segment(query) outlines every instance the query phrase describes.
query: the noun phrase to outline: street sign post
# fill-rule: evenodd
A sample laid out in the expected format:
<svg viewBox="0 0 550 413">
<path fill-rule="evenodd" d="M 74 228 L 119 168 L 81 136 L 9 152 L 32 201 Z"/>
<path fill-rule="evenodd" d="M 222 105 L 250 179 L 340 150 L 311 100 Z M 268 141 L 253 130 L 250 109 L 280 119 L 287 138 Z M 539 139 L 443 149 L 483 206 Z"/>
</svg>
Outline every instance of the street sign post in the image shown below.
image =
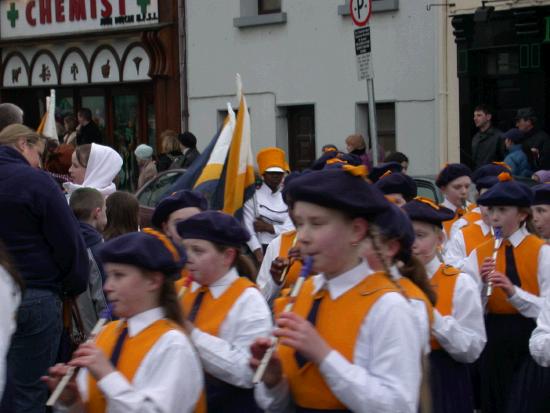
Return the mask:
<svg viewBox="0 0 550 413">
<path fill-rule="evenodd" d="M 372 162 L 375 167 L 378 163 L 378 137 L 376 123 L 376 109 L 374 89 L 374 75 L 371 51 L 371 36 L 370 27 L 368 23 L 372 12 L 372 0 L 350 0 L 350 13 L 354 24 L 357 28 L 354 31 L 354 37 L 358 76 L 359 80 L 366 79 L 367 83 L 369 118 L 369 131 L 372 147 Z"/>
</svg>

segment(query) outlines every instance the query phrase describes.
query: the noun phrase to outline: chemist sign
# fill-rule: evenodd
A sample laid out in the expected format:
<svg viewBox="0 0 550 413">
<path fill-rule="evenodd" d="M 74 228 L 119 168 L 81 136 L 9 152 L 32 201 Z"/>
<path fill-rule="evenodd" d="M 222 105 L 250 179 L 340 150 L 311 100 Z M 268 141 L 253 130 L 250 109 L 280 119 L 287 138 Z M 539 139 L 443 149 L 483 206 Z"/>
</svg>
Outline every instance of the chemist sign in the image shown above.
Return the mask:
<svg viewBox="0 0 550 413">
<path fill-rule="evenodd" d="M 114 30 L 137 26 L 144 26 L 158 23 L 159 19 L 158 0 L 0 0 L 0 38 L 3 40 L 7 39 L 68 34 L 91 31 Z"/>
</svg>

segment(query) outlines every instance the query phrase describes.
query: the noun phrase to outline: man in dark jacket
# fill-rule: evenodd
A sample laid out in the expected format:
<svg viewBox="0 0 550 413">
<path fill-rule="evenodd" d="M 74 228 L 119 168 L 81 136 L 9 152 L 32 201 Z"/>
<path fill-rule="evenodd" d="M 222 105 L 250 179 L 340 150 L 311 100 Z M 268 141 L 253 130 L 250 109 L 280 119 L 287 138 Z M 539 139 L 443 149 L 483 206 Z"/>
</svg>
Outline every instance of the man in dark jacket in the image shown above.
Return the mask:
<svg viewBox="0 0 550 413">
<path fill-rule="evenodd" d="M 174 161 L 170 168 L 171 169 L 178 168 L 182 168 L 186 169 L 199 157 L 200 153 L 196 148 L 197 140 L 195 136 L 190 132 L 187 131 L 178 135 L 178 139 L 182 153 L 183 154 L 177 157 Z"/>
<path fill-rule="evenodd" d="M 534 170 L 542 169 L 545 170 L 550 169 L 550 136 L 541 129 L 536 126 L 537 120 L 537 115 L 532 107 L 518 109 L 516 117 L 516 127 L 525 134 L 524 142 L 531 150 Z"/>
<path fill-rule="evenodd" d="M 492 118 L 493 112 L 487 105 L 481 104 L 476 107 L 474 111 L 474 115 L 473 119 L 478 131 L 472 139 L 472 161 L 474 169 L 486 164 L 496 161 L 502 161 L 504 154 L 504 149 L 503 142 L 501 138 L 502 132 L 492 126 Z"/>
<path fill-rule="evenodd" d="M 11 411 L 22 412 L 44 412 L 48 388 L 39 380 L 55 362 L 62 330 L 62 299 L 64 295 L 75 296 L 86 290 L 88 271 L 88 259 L 83 241 L 79 231 L 78 224 L 58 186 L 47 174 L 38 169 L 41 154 L 45 145 L 38 135 L 28 128 L 13 124 L 0 133 L 0 236 L 12 257 L 16 267 L 24 280 L 26 287 L 17 316 L 17 328 L 13 337 L 7 360 L 8 371 L 11 371 L 14 391 Z M 11 131 L 13 127 L 24 129 Z"/>
<path fill-rule="evenodd" d="M 91 144 L 92 143 L 102 144 L 103 138 L 99 128 L 92 118 L 92 113 L 90 109 L 86 108 L 81 108 L 78 112 L 77 116 L 79 125 L 77 129 L 77 135 L 76 137 L 77 145 Z"/>
</svg>

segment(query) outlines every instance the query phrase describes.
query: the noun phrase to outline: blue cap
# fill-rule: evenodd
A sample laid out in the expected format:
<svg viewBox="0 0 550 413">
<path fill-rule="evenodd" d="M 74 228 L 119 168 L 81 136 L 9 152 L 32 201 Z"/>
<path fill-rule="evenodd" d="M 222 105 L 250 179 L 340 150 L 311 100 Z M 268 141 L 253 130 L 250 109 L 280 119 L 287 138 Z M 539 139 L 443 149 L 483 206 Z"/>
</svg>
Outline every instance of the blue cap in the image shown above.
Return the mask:
<svg viewBox="0 0 550 413">
<path fill-rule="evenodd" d="M 528 207 L 532 204 L 534 196 L 532 190 L 524 184 L 513 180 L 509 173 L 503 173 L 498 176 L 499 182 L 478 198 L 478 204 L 485 206 L 509 206 Z"/>
<path fill-rule="evenodd" d="M 414 228 L 407 214 L 400 208 L 393 204 L 391 204 L 387 210 L 376 216 L 374 222 L 378 227 L 383 236 L 389 239 L 396 239 L 400 242 L 401 248 L 398 258 L 406 262 L 410 259 L 412 252 L 412 248 L 415 238 Z"/>
<path fill-rule="evenodd" d="M 513 129 L 510 129 L 502 135 L 501 134 L 501 138 L 506 139 L 510 139 L 513 143 L 517 144 L 522 142 L 525 136 L 523 132 L 516 128 L 511 128 Z"/>
<path fill-rule="evenodd" d="M 348 164 L 354 166 L 358 166 L 362 164 L 361 158 L 357 156 L 352 154 L 348 154 L 338 151 L 330 151 L 322 154 L 318 159 L 314 161 L 311 167 L 312 170 L 322 170 L 328 166 L 333 167 L 333 165 L 344 164 Z"/>
<path fill-rule="evenodd" d="M 373 167 L 372 171 L 369 172 L 368 178 L 374 183 L 378 181 L 382 176 L 388 172 L 402 172 L 403 168 L 402 163 L 392 161 L 392 162 L 383 163 L 383 164 Z"/>
<path fill-rule="evenodd" d="M 486 177 L 478 178 L 476 182 L 475 181 L 477 191 L 479 192 L 483 189 L 487 189 L 491 188 L 499 182 L 499 180 L 497 176 L 484 176 Z"/>
<path fill-rule="evenodd" d="M 146 228 L 141 232 L 134 232 L 125 234 L 114 238 L 101 245 L 98 249 L 98 253 L 100 258 L 103 263 L 118 263 L 131 265 L 153 271 L 160 271 L 171 278 L 176 279 L 181 275 L 179 273 L 185 264 L 186 260 L 186 255 L 183 249 L 175 245 L 163 234 L 150 228 Z"/>
<path fill-rule="evenodd" d="M 417 196 L 417 186 L 415 182 L 412 178 L 407 175 L 398 172 L 394 173 L 389 172 L 381 177 L 375 184 L 376 187 L 382 191 L 385 195 L 397 193 L 402 194 L 405 199 L 409 200 Z"/>
<path fill-rule="evenodd" d="M 196 191 L 186 190 L 181 190 L 173 193 L 169 196 L 165 198 L 158 204 L 153 213 L 151 220 L 152 224 L 157 228 L 161 228 L 163 222 L 167 221 L 170 214 L 177 210 L 191 207 L 195 207 L 203 211 L 208 208 L 208 204 L 204 195 Z"/>
<path fill-rule="evenodd" d="M 447 186 L 451 182 L 461 177 L 466 176 L 471 177 L 472 173 L 471 169 L 467 166 L 463 164 L 459 163 L 453 163 L 445 166 L 440 172 L 436 180 L 436 184 L 439 188 Z"/>
<path fill-rule="evenodd" d="M 500 173 L 505 172 L 510 172 L 510 168 L 506 164 L 502 162 L 494 162 L 481 166 L 474 171 L 471 176 L 472 181 L 477 184 L 477 181 L 482 178 L 489 176 L 497 177 Z"/>
<path fill-rule="evenodd" d="M 176 227 L 178 233 L 182 239 L 200 239 L 209 241 L 213 243 L 221 245 L 239 247 L 244 244 L 250 239 L 250 235 L 245 227 L 234 217 L 225 213 L 217 211 L 205 211 L 193 216 L 187 220 L 177 223 Z"/>
<path fill-rule="evenodd" d="M 533 205 L 550 205 L 550 183 L 544 183 L 535 186 L 531 188 L 534 194 L 534 198 Z"/>
<path fill-rule="evenodd" d="M 288 186 L 287 191 L 293 202 L 300 201 L 308 202 L 328 208 L 340 210 L 353 216 L 369 216 L 384 211 L 390 204 L 383 195 L 374 185 L 370 185 L 364 178 L 366 171 L 364 166 L 355 166 L 345 165 L 340 169 L 328 169 L 309 173 L 295 179 Z"/>
<path fill-rule="evenodd" d="M 408 215 L 412 221 L 420 221 L 428 223 L 442 227 L 442 222 L 450 220 L 454 218 L 455 214 L 451 209 L 438 205 L 428 198 L 421 197 L 417 197 L 406 204 L 402 208 Z"/>
</svg>

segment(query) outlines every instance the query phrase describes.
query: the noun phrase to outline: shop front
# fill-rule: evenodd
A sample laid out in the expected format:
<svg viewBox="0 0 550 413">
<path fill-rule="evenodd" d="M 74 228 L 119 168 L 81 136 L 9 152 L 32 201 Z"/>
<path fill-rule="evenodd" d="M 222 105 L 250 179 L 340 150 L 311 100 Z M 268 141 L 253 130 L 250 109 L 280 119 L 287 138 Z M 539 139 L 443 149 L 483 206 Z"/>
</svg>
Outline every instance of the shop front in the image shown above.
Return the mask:
<svg viewBox="0 0 550 413">
<path fill-rule="evenodd" d="M 45 99 L 51 89 L 56 89 L 56 119 L 62 122 L 63 117 L 70 114 L 75 115 L 80 108 L 90 108 L 95 121 L 103 132 L 104 142 L 118 150 L 125 159 L 125 176 L 129 178 L 135 174 L 134 148 L 142 142 L 157 147 L 157 137 L 165 129 L 181 130 L 179 58 L 178 13 L 176 0 L 34 0 L 0 1 L 1 101 L 15 103 L 25 110 L 25 123 L 33 127 L 37 126 L 45 110 Z"/>
</svg>

